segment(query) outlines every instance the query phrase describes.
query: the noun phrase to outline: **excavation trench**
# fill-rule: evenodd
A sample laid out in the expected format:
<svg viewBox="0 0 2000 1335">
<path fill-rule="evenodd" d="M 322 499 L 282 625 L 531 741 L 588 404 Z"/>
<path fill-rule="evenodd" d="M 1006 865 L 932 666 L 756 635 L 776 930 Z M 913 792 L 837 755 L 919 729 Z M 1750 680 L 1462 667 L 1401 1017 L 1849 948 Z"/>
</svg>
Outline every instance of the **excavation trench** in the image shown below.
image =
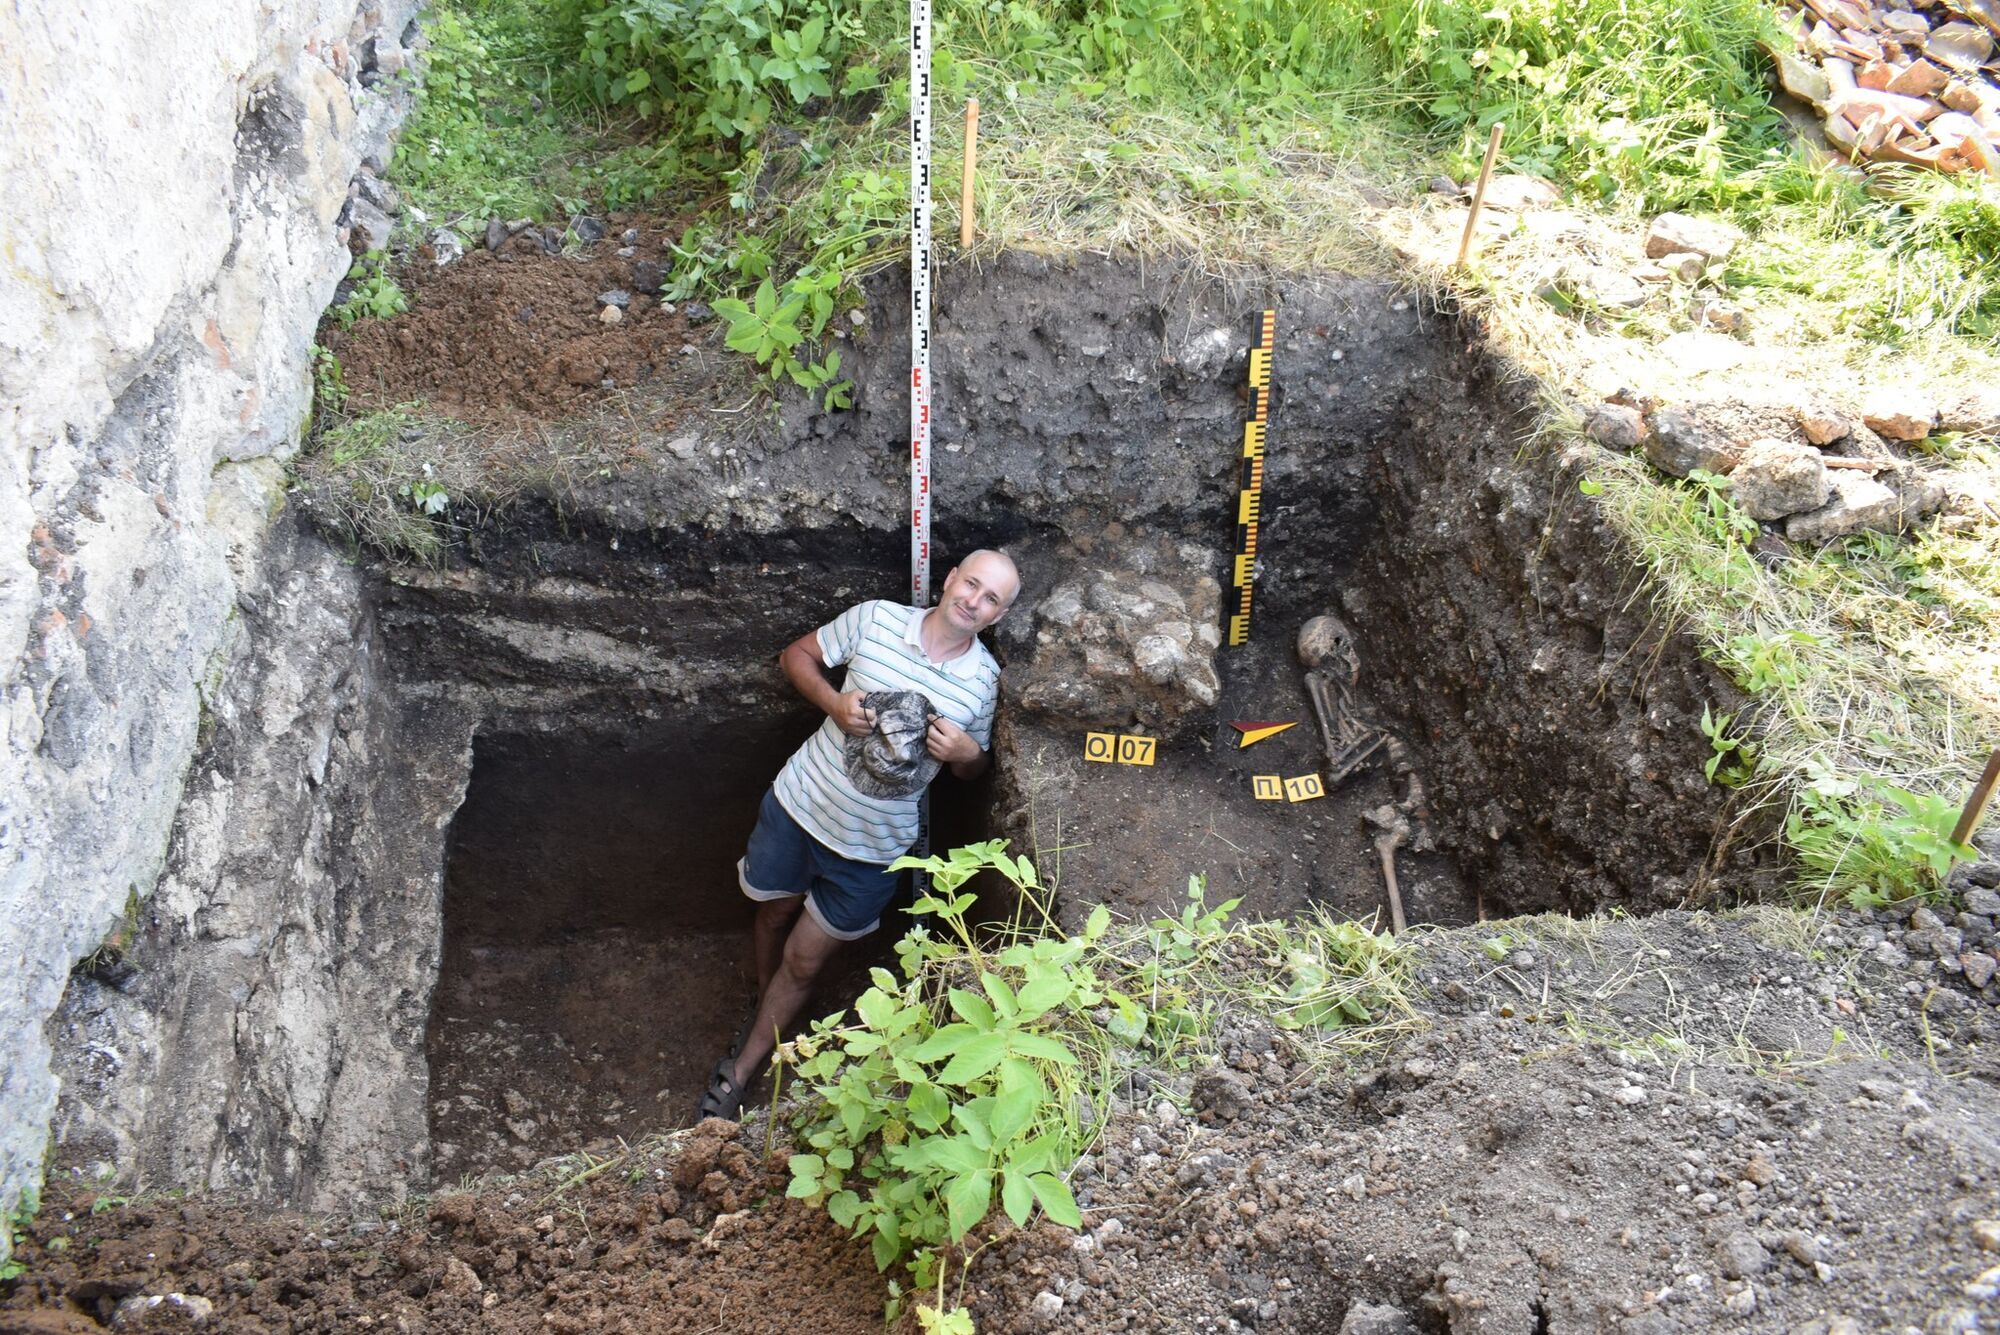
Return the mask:
<svg viewBox="0 0 2000 1335">
<path fill-rule="evenodd" d="M 1071 922 L 1101 902 L 1134 919 L 1182 904 L 1190 875 L 1252 914 L 1375 917 L 1385 904 L 1369 813 L 1422 794 L 1416 830 L 1395 856 L 1409 917 L 1435 923 L 1532 910 L 1657 909 L 1698 897 L 1719 859 L 1720 801 L 1701 780 L 1700 706 L 1726 689 L 1633 598 L 1635 573 L 1559 458 L 1522 453 L 1526 407 L 1460 325 L 1378 284 L 1338 279 L 1234 289 L 1171 266 L 1011 257 L 943 281 L 936 351 L 940 562 L 975 545 L 1007 545 L 1025 572 L 1020 602 L 992 635 L 1005 680 L 991 779 L 938 785 L 938 844 L 1000 834 L 1036 859 Z M 382 1047 L 405 1073 L 267 1129 L 285 1101 L 254 1043 L 208 1066 L 256 1094 L 232 1106 L 265 1140 L 254 1156 L 226 1136 L 189 1151 L 195 1118 L 128 1096 L 142 1069 L 92 1070 L 87 1042 L 148 1011 L 157 1053 L 200 1046 L 201 963 L 230 949 L 228 932 L 166 923 L 148 947 L 155 977 L 135 987 L 82 978 L 68 1000 L 70 1161 L 102 1157 L 156 1178 L 189 1171 L 321 1205 L 685 1123 L 708 1068 L 748 1013 L 753 980 L 735 867 L 763 788 L 816 720 L 778 674 L 777 650 L 853 601 L 898 595 L 905 582 L 901 296 L 881 289 L 848 350 L 856 406 L 832 415 L 802 403 L 746 425 L 687 398 L 548 426 L 639 462 L 581 484 L 561 504 L 515 502 L 460 534 L 444 569 L 394 568 L 358 583 L 356 621 L 375 650 L 370 676 L 327 670 L 350 700 L 334 740 L 371 725 L 403 777 L 359 757 L 316 786 L 345 920 L 370 911 L 372 954 L 335 960 L 348 976 L 325 1005 L 336 1071 L 364 1057 L 340 1036 L 380 1026 L 384 991 L 409 999 Z M 1234 534 L 1245 356 L 1254 314 L 1278 308 L 1277 399 L 1251 643 L 1216 649 Z M 1352 633 L 1354 718 L 1398 742 L 1319 801 L 1259 801 L 1253 780 L 1327 770 L 1292 643 L 1305 619 L 1329 612 Z M 1091 763 L 1083 752 L 1090 731 L 1155 737 L 1152 766 Z M 835 1009 L 887 950 L 892 930 L 850 957 L 818 1001 Z M 1232 724 L 1253 719 L 1298 724 L 1246 750 Z M 210 765 L 244 752 L 255 739 L 225 720 Z M 405 891 L 385 900 L 367 869 L 387 862 Z M 383 822 L 389 808 L 452 814 Z"/>
</svg>

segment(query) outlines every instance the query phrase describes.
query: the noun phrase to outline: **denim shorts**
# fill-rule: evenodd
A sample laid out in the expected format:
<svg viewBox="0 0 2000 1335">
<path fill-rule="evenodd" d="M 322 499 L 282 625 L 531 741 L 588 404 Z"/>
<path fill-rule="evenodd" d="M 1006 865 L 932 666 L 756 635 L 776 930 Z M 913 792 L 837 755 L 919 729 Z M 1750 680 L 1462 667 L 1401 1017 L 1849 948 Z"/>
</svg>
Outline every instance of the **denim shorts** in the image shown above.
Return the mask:
<svg viewBox="0 0 2000 1335">
<path fill-rule="evenodd" d="M 745 857 L 738 862 L 739 883 L 744 894 L 755 901 L 769 901 L 806 896 L 806 909 L 829 935 L 844 942 L 862 938 L 879 926 L 880 915 L 894 897 L 901 876 L 883 865 L 854 860 L 834 852 L 812 837 L 785 809 L 771 789 L 766 791 Z"/>
</svg>

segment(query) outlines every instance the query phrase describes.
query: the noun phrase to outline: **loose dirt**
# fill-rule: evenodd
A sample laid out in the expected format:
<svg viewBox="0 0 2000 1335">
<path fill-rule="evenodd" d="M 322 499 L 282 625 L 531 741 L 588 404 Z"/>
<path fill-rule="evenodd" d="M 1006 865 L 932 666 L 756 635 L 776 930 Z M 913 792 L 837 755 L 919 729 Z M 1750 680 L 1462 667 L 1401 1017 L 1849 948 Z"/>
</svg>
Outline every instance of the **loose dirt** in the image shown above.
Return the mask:
<svg viewBox="0 0 2000 1335">
<path fill-rule="evenodd" d="M 1986 1107 L 2000 1063 L 2000 987 L 1972 987 L 1923 952 L 1953 929 L 1967 946 L 1991 941 L 1992 922 L 1951 929 L 1889 912 L 1819 921 L 1762 911 L 1724 917 L 1673 912 L 1642 920 L 1537 918 L 1418 934 L 1421 1028 L 1350 1069 L 1315 1069 L 1308 1046 L 1257 1021 L 1222 1017 L 1212 1065 L 1137 1073 L 1121 1087 L 1112 1123 L 1072 1176 L 1086 1227 L 1013 1230 L 997 1215 L 978 1233 L 961 1293 L 986 1331 L 1417 1331 L 1434 1332 L 1978 1330 L 2000 1312 L 2000 1136 Z M 813 1211 L 783 1199 L 782 1152 L 766 1164 L 761 1115 L 746 1128 L 711 1122 L 599 1157 L 571 1157 L 431 1200 L 391 1220 L 311 1221 L 216 1200 L 50 1204 L 18 1253 L 28 1271 L 0 1301 L 0 1330 L 98 1330 L 126 1300 L 179 1293 L 215 1304 L 213 1328 L 244 1331 L 453 1330 L 879 1331 L 886 1288 L 867 1255 Z M 122 1329 L 178 1329 L 171 1299 Z"/>
<path fill-rule="evenodd" d="M 735 1125 L 710 1122 L 565 1190 L 553 1172 L 482 1192 L 442 1194 L 409 1218 L 348 1223 L 262 1215 L 253 1207 L 216 1200 L 106 1204 L 99 1214 L 85 1200 L 49 1203 L 41 1217 L 51 1227 L 20 1254 L 30 1269 L 0 1304 L 0 1332 L 213 1329 L 237 1332 L 594 1332 L 813 1331 L 833 1335 L 879 1335 L 884 1288 L 865 1246 L 847 1240 L 818 1212 L 785 1200 L 783 1164 L 764 1167 L 760 1144 L 740 1143 Z M 186 1298 L 213 1307 L 213 1320 L 191 1321 Z M 129 1299 L 178 1294 L 148 1311 Z M 571 1179 L 589 1167 L 566 1161 Z"/>
<path fill-rule="evenodd" d="M 709 347 L 718 325 L 690 323 L 689 311 L 641 289 L 657 285 L 673 257 L 664 245 L 680 231 L 671 221 L 612 218 L 605 239 L 549 253 L 545 231 L 530 227 L 491 252 L 478 244 L 462 258 L 443 268 L 421 257 L 396 272 L 411 309 L 392 320 L 362 320 L 344 331 L 330 316 L 319 339 L 340 361 L 354 410 L 367 410 L 419 399 L 470 422 L 512 426 L 578 411 L 609 390 L 669 386 L 690 375 L 712 379 Z M 605 324 L 598 296 L 616 290 L 630 298 L 616 324 Z M 633 231 L 638 235 L 629 246 L 620 243 Z"/>
</svg>

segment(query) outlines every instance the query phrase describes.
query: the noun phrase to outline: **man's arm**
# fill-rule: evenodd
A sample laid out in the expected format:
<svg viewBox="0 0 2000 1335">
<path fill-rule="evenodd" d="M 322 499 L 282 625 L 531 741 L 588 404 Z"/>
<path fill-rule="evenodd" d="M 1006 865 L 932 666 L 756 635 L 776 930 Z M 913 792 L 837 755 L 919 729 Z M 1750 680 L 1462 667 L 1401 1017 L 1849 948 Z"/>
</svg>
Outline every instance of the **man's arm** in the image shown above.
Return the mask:
<svg viewBox="0 0 2000 1335">
<path fill-rule="evenodd" d="M 861 704 L 864 693 L 858 690 L 843 693 L 836 690 L 827 675 L 827 670 L 816 631 L 809 631 L 787 646 L 780 654 L 780 665 L 787 678 L 803 697 L 830 717 L 845 734 L 864 737 L 873 728 L 875 713 Z"/>
</svg>

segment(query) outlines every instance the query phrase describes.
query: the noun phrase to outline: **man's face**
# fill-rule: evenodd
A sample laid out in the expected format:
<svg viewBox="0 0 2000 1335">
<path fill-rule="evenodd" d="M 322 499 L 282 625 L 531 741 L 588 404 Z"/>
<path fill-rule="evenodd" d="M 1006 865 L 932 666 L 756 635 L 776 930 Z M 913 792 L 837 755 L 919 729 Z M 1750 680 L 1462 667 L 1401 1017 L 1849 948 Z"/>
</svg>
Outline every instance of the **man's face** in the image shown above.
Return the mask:
<svg viewBox="0 0 2000 1335">
<path fill-rule="evenodd" d="M 981 554 L 952 569 L 946 577 L 938 603 L 950 624 L 961 633 L 973 635 L 998 621 L 1011 604 L 1018 587 L 1018 578 L 1006 560 Z"/>
</svg>

